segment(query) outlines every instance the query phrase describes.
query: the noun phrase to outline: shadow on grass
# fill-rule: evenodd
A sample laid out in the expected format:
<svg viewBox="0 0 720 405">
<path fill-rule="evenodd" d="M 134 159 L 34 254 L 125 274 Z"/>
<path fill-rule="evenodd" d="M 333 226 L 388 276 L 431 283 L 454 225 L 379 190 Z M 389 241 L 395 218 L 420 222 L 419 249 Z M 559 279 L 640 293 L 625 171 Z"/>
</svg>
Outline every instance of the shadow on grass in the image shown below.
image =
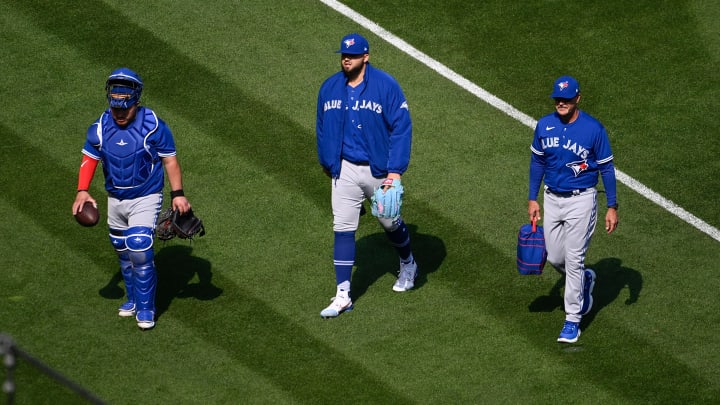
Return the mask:
<svg viewBox="0 0 720 405">
<path fill-rule="evenodd" d="M 191 246 L 176 245 L 163 247 L 162 244 L 156 247 L 155 264 L 157 269 L 158 279 L 156 294 L 156 318 L 160 317 L 169 307 L 174 298 L 194 298 L 200 300 L 213 300 L 222 294 L 223 290 L 213 285 L 211 266 L 209 261 L 191 255 L 192 250 Z M 102 297 L 110 299 L 119 299 L 125 296 L 121 273 L 117 270 L 108 282 L 99 292 Z M 198 281 L 192 282 L 196 275 Z"/>
<path fill-rule="evenodd" d="M 634 269 L 622 266 L 619 258 L 607 258 L 599 261 L 595 264 L 586 266 L 595 271 L 597 277 L 593 293 L 593 307 L 589 313 L 583 317 L 582 324 L 585 329 L 591 324 L 598 312 L 619 298 L 623 289 L 628 288 L 628 295 L 623 303 L 630 306 L 638 301 L 643 282 L 641 273 Z M 551 312 L 558 308 L 562 310 L 564 305 L 563 292 L 566 276 L 562 275 L 546 295 L 537 297 L 528 307 L 531 312 Z"/>
<path fill-rule="evenodd" d="M 589 267 L 595 271 L 597 278 L 593 293 L 593 307 L 589 313 L 583 317 L 583 324 L 586 329 L 592 323 L 598 312 L 619 298 L 624 298 L 624 305 L 631 305 L 637 303 L 639 299 L 643 284 L 642 274 L 636 270 L 628 267 L 623 267 L 621 259 L 617 258 L 606 258 L 599 261 L 594 265 Z M 627 287 L 629 294 L 625 297 L 621 296 L 622 291 Z"/>
<path fill-rule="evenodd" d="M 156 299 L 156 309 L 159 316 L 168 309 L 174 298 L 194 298 L 202 301 L 213 300 L 222 294 L 223 290 L 213 284 L 212 279 L 211 263 L 204 259 L 191 255 L 192 247 L 188 245 L 175 245 L 165 247 L 157 246 L 155 262 L 158 273 L 158 285 Z M 198 280 L 192 283 L 196 275 Z"/>
<path fill-rule="evenodd" d="M 352 280 L 352 297 L 355 302 L 366 292 L 368 288 L 384 275 L 389 273 L 397 276 L 399 269 L 399 260 L 396 251 L 390 244 L 386 235 L 377 223 L 380 232 L 361 238 L 357 242 L 357 253 L 356 268 L 353 273 Z M 410 239 L 414 257 L 418 266 L 418 273 L 415 283 L 415 289 L 421 288 L 427 281 L 427 275 L 436 271 L 441 265 L 447 254 L 444 242 L 435 236 L 418 232 L 418 225 L 406 223 L 410 233 Z"/>
<path fill-rule="evenodd" d="M 102 287 L 99 291 L 99 295 L 104 298 L 109 299 L 122 299 L 125 295 L 125 288 L 120 286 L 122 282 L 122 277 L 119 270 L 114 273 L 106 285 Z"/>
</svg>

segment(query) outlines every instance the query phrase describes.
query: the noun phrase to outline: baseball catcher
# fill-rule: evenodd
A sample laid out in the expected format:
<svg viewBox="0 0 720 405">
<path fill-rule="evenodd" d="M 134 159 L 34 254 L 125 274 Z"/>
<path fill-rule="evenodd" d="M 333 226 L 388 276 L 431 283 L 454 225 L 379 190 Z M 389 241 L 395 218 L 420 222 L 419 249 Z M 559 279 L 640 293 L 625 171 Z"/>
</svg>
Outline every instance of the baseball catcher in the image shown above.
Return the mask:
<svg viewBox="0 0 720 405">
<path fill-rule="evenodd" d="M 90 193 L 90 186 L 98 165 L 102 165 L 107 195 L 107 223 L 110 243 L 117 254 L 119 267 L 125 286 L 127 300 L 118 306 L 118 316 L 123 317 L 134 317 L 139 328 L 144 330 L 154 328 L 156 312 L 155 301 L 158 282 L 157 271 L 154 261 L 154 232 L 157 224 L 156 219 L 162 208 L 164 186 L 166 181 L 170 187 L 170 207 L 180 213 L 190 212 L 190 203 L 184 195 L 181 169 L 177 157 L 177 150 L 172 132 L 167 124 L 152 109 L 142 106 L 140 100 L 145 84 L 136 72 L 125 67 L 112 70 L 105 83 L 105 95 L 108 105 L 104 112 L 87 128 L 78 176 L 77 193 L 72 206 L 72 213 L 76 216 L 87 203 L 97 206 L 96 200 Z M 178 229 L 192 231 L 193 227 L 183 228 L 186 224 L 179 220 Z"/>
</svg>

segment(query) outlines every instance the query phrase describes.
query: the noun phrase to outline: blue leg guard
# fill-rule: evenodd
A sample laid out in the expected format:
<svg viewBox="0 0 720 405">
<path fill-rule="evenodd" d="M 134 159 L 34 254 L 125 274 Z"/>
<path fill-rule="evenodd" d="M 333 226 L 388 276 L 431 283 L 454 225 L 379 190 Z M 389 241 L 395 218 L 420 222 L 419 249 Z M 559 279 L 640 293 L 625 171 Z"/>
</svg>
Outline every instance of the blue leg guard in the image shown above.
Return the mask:
<svg viewBox="0 0 720 405">
<path fill-rule="evenodd" d="M 136 319 L 139 327 L 143 329 L 148 329 L 154 327 L 155 303 L 155 299 L 157 283 L 157 275 L 154 263 L 154 252 L 152 248 L 153 240 L 153 229 L 145 227 L 132 227 L 125 231 L 126 241 L 129 257 L 132 263 L 134 276 L 133 280 L 134 294 L 137 312 Z"/>
<path fill-rule="evenodd" d="M 157 275 L 154 266 L 148 266 L 140 268 L 135 268 L 134 271 L 135 275 L 134 279 L 135 283 L 135 296 L 138 312 L 145 310 L 155 311 L 155 298 L 157 282 Z"/>
<path fill-rule="evenodd" d="M 137 309 L 136 319 L 138 326 L 142 329 L 149 329 L 155 326 L 155 298 L 157 282 L 157 275 L 154 266 L 150 265 L 134 269 L 135 275 L 135 294 Z"/>
<path fill-rule="evenodd" d="M 131 261 L 127 252 L 119 253 L 121 272 L 125 285 L 127 297 L 127 301 L 121 305 L 118 309 L 120 316 L 126 317 L 135 315 L 136 309 L 134 290 L 134 274 Z"/>
<path fill-rule="evenodd" d="M 120 267 L 120 271 L 124 282 L 127 296 L 127 300 L 118 308 L 119 316 L 124 317 L 134 316 L 136 312 L 133 283 L 133 267 L 126 244 L 126 238 L 123 233 L 123 231 L 112 229 L 110 231 L 110 240 L 118 255 Z"/>
</svg>

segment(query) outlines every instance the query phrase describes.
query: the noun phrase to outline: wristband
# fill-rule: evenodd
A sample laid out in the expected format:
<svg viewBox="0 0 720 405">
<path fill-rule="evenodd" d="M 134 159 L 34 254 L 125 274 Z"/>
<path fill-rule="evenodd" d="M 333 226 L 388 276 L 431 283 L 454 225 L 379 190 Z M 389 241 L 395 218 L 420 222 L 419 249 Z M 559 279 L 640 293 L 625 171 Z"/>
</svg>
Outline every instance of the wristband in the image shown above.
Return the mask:
<svg viewBox="0 0 720 405">
<path fill-rule="evenodd" d="M 618 205 L 616 202 L 616 204 L 608 206 L 608 208 L 612 208 L 616 210 L 618 209 Z"/>
<path fill-rule="evenodd" d="M 79 189 L 77 190 L 78 194 L 80 192 L 88 192 L 88 190 L 86 189 Z"/>
<path fill-rule="evenodd" d="M 184 196 L 184 192 L 183 189 L 178 189 L 180 190 L 172 190 L 170 194 L 172 200 L 173 199 L 177 197 Z"/>
</svg>

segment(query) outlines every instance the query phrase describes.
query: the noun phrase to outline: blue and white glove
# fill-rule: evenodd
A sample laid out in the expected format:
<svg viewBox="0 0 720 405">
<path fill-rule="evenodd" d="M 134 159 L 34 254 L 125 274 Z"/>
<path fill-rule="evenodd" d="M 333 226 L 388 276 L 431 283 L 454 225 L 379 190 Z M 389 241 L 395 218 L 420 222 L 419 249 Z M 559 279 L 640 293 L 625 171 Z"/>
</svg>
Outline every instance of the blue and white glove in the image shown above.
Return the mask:
<svg viewBox="0 0 720 405">
<path fill-rule="evenodd" d="M 379 218 L 395 218 L 400 216 L 400 211 L 404 190 L 400 179 L 394 179 L 387 178 L 383 182 L 376 190 L 371 200 L 372 212 L 373 215 Z"/>
</svg>

